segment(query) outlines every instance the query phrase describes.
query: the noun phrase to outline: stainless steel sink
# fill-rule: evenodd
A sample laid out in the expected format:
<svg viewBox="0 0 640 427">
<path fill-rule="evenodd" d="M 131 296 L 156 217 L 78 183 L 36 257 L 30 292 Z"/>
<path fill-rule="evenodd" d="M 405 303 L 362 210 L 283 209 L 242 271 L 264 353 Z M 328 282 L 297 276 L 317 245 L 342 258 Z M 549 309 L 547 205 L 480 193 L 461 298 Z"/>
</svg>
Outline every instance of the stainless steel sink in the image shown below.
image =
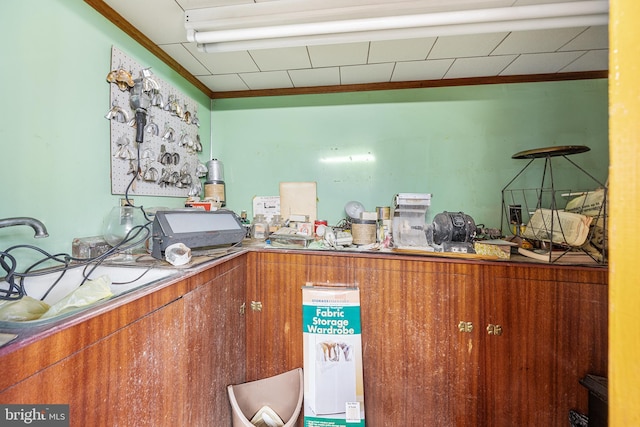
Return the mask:
<svg viewBox="0 0 640 427">
<path fill-rule="evenodd" d="M 180 270 L 168 268 L 153 268 L 105 265 L 101 265 L 90 271 L 90 267 L 79 266 L 67 269 L 61 278 L 61 272 L 53 272 L 25 278 L 23 284 L 27 295 L 40 300 L 44 297 L 43 301 L 51 306 L 72 292 L 80 286 L 86 275 L 90 272 L 88 279 L 95 279 L 106 274 L 111 280 L 111 290 L 114 295 L 110 299 L 142 287 L 156 283 L 162 280 L 174 277 L 182 274 Z M 0 320 L 0 328 L 5 327 L 27 326 L 40 325 L 57 321 L 61 318 L 70 316 L 79 312 L 88 310 L 97 305 L 103 303 L 108 300 L 102 300 L 88 306 L 81 307 L 76 310 L 58 315 L 50 318 L 16 322 Z M 0 289 L 7 289 L 9 284 L 5 281 L 0 281 Z M 52 287 L 59 277 L 59 282 Z"/>
</svg>

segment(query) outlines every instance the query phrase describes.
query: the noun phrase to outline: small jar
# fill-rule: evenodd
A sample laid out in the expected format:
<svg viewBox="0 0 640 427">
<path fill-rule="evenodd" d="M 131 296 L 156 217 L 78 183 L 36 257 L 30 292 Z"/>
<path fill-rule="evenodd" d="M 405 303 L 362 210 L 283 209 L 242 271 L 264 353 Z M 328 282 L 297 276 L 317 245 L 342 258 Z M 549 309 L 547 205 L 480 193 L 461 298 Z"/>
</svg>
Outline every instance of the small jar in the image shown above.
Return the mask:
<svg viewBox="0 0 640 427">
<path fill-rule="evenodd" d="M 248 219 L 247 212 L 246 210 L 242 210 L 241 212 L 240 219 L 241 223 L 244 224 L 250 224 L 250 222 Z"/>
<path fill-rule="evenodd" d="M 284 221 L 282 220 L 280 215 L 274 214 L 269 224 L 269 233 L 273 233 L 284 227 Z"/>
<path fill-rule="evenodd" d="M 251 225 L 251 238 L 258 240 L 266 240 L 269 234 L 269 225 L 265 218 L 263 214 L 258 214 L 254 216 L 253 221 Z"/>
</svg>

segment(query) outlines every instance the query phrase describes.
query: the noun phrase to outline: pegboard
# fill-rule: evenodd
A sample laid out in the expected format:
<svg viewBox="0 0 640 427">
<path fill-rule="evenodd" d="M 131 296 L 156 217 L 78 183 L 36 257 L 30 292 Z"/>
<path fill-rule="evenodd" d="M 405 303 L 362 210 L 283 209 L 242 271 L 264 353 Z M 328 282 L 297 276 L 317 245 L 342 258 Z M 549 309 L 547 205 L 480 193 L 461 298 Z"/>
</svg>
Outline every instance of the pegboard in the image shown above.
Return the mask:
<svg viewBox="0 0 640 427">
<path fill-rule="evenodd" d="M 110 120 L 111 168 L 111 194 L 125 194 L 128 188 L 129 195 L 141 195 L 186 197 L 190 195 L 200 196 L 202 187 L 201 178 L 206 175 L 207 167 L 199 161 L 198 154 L 203 150 L 199 135 L 199 122 L 196 103 L 175 88 L 155 76 L 150 68 L 142 66 L 115 47 L 111 49 L 111 69 L 106 77 L 110 87 L 110 108 L 105 117 Z M 145 82 L 145 91 L 151 99 L 151 104 L 147 109 L 147 123 L 144 129 L 143 143 L 139 144 L 135 141 L 136 133 L 135 110 L 131 107 L 130 100 L 133 80 L 143 77 L 143 72 L 147 74 Z"/>
</svg>

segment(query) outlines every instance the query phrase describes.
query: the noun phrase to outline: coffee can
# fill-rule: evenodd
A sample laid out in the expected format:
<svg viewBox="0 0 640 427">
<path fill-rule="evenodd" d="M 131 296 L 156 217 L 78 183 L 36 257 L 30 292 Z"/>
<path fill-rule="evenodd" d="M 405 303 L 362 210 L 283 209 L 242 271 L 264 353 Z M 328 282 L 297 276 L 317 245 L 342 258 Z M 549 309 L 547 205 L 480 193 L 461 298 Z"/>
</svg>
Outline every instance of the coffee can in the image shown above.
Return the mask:
<svg viewBox="0 0 640 427">
<path fill-rule="evenodd" d="M 380 207 L 376 207 L 377 217 L 378 220 L 386 220 L 390 219 L 390 207 L 388 206 L 384 206 Z"/>
</svg>

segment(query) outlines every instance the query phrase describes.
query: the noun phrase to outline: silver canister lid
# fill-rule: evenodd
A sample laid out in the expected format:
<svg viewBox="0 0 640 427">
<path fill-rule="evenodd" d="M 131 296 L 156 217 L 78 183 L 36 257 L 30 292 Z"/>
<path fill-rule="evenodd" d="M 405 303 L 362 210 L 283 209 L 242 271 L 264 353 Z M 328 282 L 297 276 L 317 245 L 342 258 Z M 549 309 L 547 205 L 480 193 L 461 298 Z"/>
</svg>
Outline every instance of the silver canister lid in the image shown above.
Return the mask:
<svg viewBox="0 0 640 427">
<path fill-rule="evenodd" d="M 224 181 L 224 176 L 223 163 L 216 159 L 212 159 L 206 163 L 207 168 L 208 172 L 207 179 L 209 181 Z"/>
</svg>

